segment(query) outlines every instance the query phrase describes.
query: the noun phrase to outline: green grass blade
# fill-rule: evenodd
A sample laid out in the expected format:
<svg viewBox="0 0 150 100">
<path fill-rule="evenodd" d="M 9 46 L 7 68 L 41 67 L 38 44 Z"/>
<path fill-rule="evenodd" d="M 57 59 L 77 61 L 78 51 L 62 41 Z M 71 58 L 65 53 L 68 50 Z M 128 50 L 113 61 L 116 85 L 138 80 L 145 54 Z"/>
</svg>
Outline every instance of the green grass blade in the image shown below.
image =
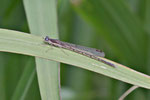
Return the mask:
<svg viewBox="0 0 150 100">
<path fill-rule="evenodd" d="M 149 20 L 150 14 L 150 1 L 148 0 L 146 0 L 146 1 L 145 5 L 146 3 L 145 7 L 146 5 L 145 18 L 145 28 L 147 33 L 150 34 L 150 28 L 149 30 L 150 24 L 150 18 Z M 149 74 L 150 72 L 150 66 L 149 68 L 150 62 L 149 63 L 150 57 L 150 51 L 149 53 L 150 47 L 150 39 L 149 37 L 148 44 L 149 42 L 148 49 L 148 56 L 147 60 L 148 64 L 147 62 L 147 68 Z"/>
<path fill-rule="evenodd" d="M 146 0 L 145 7 L 146 5 L 145 16 L 145 27 L 146 31 L 150 34 L 150 27 L 149 29 L 150 25 L 150 18 L 149 20 L 150 14 L 150 1 L 148 0 Z M 143 10 L 143 12 L 144 12 L 144 11 Z"/>
<path fill-rule="evenodd" d="M 125 61 L 125 59 L 128 64 L 139 66 L 144 66 L 146 59 L 145 61 L 146 53 L 146 48 L 147 41 L 146 34 L 144 33 L 142 25 L 141 25 L 139 20 L 132 14 L 127 5 L 123 0 L 113 0 L 109 1 L 105 0 L 72 0 L 72 5 L 73 3 L 74 7 L 81 17 L 82 16 L 85 20 L 89 21 L 100 34 L 107 42 L 112 51 L 121 61 Z M 136 58 L 136 62 L 135 60 Z"/>
<path fill-rule="evenodd" d="M 60 48 L 52 47 L 50 45 L 44 44 L 44 41 L 42 37 L 38 37 L 33 35 L 25 34 L 21 32 L 14 31 L 1 29 L 0 32 L 0 51 L 7 52 L 17 53 L 22 54 L 39 57 L 64 63 L 69 64 L 95 72 L 111 77 L 128 83 L 136 85 L 142 87 L 150 89 L 150 77 L 144 74 L 143 74 L 131 69 L 124 66 L 116 63 L 104 58 L 100 58 L 102 59 L 106 59 L 104 60 L 109 61 L 117 66 L 115 67 L 117 68 L 112 68 L 112 67 L 105 64 L 101 62 L 90 58 L 74 52 Z M 44 65 L 43 68 L 45 68 Z"/>
<path fill-rule="evenodd" d="M 39 0 L 33 1 L 28 0 L 24 0 L 25 11 L 26 11 L 28 21 L 31 33 L 34 34 L 45 36 L 47 35 L 54 38 L 58 38 L 57 22 L 56 5 L 56 0 L 47 0 L 43 1 Z M 39 84 L 41 96 L 43 100 L 49 100 L 47 99 L 54 100 L 59 100 L 59 63 L 52 61 L 48 61 L 44 59 L 38 58 L 36 58 L 37 73 L 38 77 Z M 50 34 L 51 33 L 53 34 Z"/>
<path fill-rule="evenodd" d="M 34 63 L 34 60 L 33 59 L 29 59 L 29 61 L 28 61 L 23 73 L 20 79 L 20 80 L 17 85 L 17 88 L 16 88 L 14 93 L 11 99 L 12 100 L 24 100 L 30 87 L 33 80 L 36 74 L 36 71 L 34 65 L 33 67 Z"/>
<path fill-rule="evenodd" d="M 5 81 L 5 77 L 4 79 L 5 75 L 5 66 L 4 68 L 5 64 L 5 60 L 6 62 L 5 58 L 4 53 L 1 52 L 0 55 L 1 55 L 0 58 L 1 63 L 0 66 L 0 79 L 1 83 L 0 87 L 0 91 L 2 91 L 0 95 L 0 99 L 5 100 L 7 98 L 6 91 L 6 87 L 5 89 L 6 85 L 4 81 Z"/>
</svg>

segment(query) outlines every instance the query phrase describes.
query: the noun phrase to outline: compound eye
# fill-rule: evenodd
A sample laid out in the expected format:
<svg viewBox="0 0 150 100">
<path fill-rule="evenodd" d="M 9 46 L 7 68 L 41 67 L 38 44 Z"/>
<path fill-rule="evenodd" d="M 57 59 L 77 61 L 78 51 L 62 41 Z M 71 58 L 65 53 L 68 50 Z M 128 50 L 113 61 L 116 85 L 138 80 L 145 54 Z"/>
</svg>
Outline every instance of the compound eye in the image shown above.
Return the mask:
<svg viewBox="0 0 150 100">
<path fill-rule="evenodd" d="M 45 41 L 48 41 L 49 39 L 49 37 L 47 35 L 45 38 Z"/>
</svg>

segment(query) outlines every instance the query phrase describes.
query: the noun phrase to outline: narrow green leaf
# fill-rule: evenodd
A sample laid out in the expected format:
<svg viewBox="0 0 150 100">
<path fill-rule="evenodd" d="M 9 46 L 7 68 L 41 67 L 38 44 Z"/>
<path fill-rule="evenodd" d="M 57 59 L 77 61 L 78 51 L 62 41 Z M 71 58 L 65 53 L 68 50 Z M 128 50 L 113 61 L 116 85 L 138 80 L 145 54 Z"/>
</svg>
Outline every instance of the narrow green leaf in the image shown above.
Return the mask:
<svg viewBox="0 0 150 100">
<path fill-rule="evenodd" d="M 26 11 L 28 21 L 31 33 L 33 34 L 42 35 L 40 36 L 45 36 L 47 35 L 54 38 L 58 38 L 57 19 L 56 0 L 43 0 L 45 1 L 38 0 L 34 1 L 36 0 L 30 1 L 32 0 L 24 0 L 25 11 Z M 59 100 L 60 96 L 59 98 L 59 63 L 52 61 L 48 61 L 44 59 L 38 58 L 36 58 L 36 65 L 38 78 L 40 90 L 41 96 L 43 100 Z M 50 34 L 51 33 L 53 34 Z"/>
<path fill-rule="evenodd" d="M 19 82 L 18 81 L 17 88 L 16 87 L 15 91 L 11 99 L 12 100 L 24 100 L 30 87 L 33 80 L 36 74 L 35 68 L 34 65 L 33 67 L 34 63 L 33 59 L 29 59 L 22 75 Z"/>
<path fill-rule="evenodd" d="M 77 12 L 86 20 L 90 22 L 94 27 L 107 42 L 112 51 L 121 61 L 125 61 L 130 64 L 133 65 L 140 66 L 144 66 L 146 60 L 145 59 L 147 54 L 146 49 L 147 42 L 147 38 L 142 26 L 136 16 L 133 15 L 129 9 L 126 3 L 122 0 L 109 0 L 111 1 L 105 0 L 72 0 L 72 3 Z M 136 58 L 136 62 L 135 60 Z"/>
<path fill-rule="evenodd" d="M 146 2 L 144 6 L 146 6 L 145 15 L 145 27 L 146 31 L 150 34 L 150 28 L 149 30 L 150 24 L 150 18 L 149 20 L 150 14 L 150 1 L 148 0 L 146 0 Z"/>
<path fill-rule="evenodd" d="M 38 37 L 33 35 L 25 34 L 24 33 L 15 31 L 0 29 L 0 51 L 7 52 L 17 53 L 22 54 L 39 57 L 42 58 L 50 60 L 52 60 L 64 63 L 69 64 L 95 72 L 111 77 L 128 83 L 142 87 L 150 89 L 150 78 L 149 76 L 136 71 L 119 64 L 104 58 L 100 58 L 116 65 L 116 68 L 114 68 L 105 64 L 101 62 L 82 55 L 71 51 L 60 48 L 50 46 L 50 45 L 44 43 L 44 41 L 42 37 Z M 45 66 L 42 67 L 45 68 Z"/>
</svg>

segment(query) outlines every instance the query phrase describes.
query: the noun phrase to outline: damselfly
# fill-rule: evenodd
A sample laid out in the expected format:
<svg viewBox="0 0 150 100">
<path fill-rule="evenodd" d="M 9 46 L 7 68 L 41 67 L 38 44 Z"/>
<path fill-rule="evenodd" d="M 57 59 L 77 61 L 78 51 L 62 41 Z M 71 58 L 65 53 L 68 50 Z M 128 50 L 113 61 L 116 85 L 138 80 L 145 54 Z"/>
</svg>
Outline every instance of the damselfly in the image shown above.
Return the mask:
<svg viewBox="0 0 150 100">
<path fill-rule="evenodd" d="M 100 58 L 100 57 L 104 57 L 105 56 L 104 52 L 103 52 L 100 50 L 92 48 L 90 48 L 82 46 L 69 43 L 63 42 L 59 40 L 55 39 L 52 39 L 47 36 L 46 36 L 44 41 L 46 42 L 44 43 L 47 43 L 53 46 L 57 47 L 62 48 L 73 51 L 74 52 L 78 53 L 91 58 L 102 62 L 113 67 L 115 67 L 115 65 L 111 63 Z"/>
</svg>

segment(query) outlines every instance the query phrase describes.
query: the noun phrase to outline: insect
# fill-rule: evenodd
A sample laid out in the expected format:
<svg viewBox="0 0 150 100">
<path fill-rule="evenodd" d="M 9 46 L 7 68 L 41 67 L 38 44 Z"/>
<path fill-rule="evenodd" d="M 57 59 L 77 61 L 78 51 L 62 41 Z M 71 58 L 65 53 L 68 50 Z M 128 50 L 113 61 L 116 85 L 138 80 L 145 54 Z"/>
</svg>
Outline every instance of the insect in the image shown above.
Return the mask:
<svg viewBox="0 0 150 100">
<path fill-rule="evenodd" d="M 102 62 L 115 68 L 116 66 L 113 64 L 98 57 L 104 57 L 105 56 L 104 52 L 103 52 L 100 50 L 92 48 L 90 48 L 82 46 L 69 43 L 60 41 L 61 40 L 53 39 L 52 39 L 47 36 L 44 38 L 44 42 L 56 47 L 62 48 L 73 51 L 74 52 L 78 53 L 91 58 Z"/>
</svg>

